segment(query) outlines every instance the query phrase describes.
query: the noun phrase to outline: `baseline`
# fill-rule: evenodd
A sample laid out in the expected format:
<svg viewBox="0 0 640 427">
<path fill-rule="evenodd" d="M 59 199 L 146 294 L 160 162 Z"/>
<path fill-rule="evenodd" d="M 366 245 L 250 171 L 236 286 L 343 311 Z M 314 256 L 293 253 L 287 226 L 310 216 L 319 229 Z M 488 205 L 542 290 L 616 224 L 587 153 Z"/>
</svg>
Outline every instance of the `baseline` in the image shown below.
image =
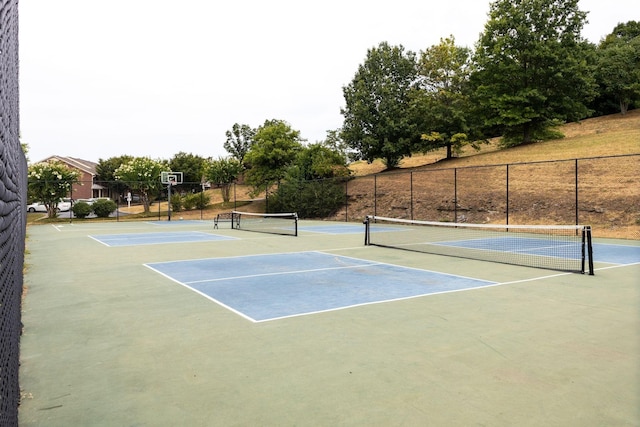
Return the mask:
<svg viewBox="0 0 640 427">
<path fill-rule="evenodd" d="M 216 241 L 239 240 L 233 237 L 196 231 L 183 231 L 181 232 L 163 232 L 141 233 L 116 234 L 104 235 L 89 235 L 89 237 L 107 246 L 112 247 L 148 245 L 174 243 L 183 243 L 206 242 Z"/>
</svg>

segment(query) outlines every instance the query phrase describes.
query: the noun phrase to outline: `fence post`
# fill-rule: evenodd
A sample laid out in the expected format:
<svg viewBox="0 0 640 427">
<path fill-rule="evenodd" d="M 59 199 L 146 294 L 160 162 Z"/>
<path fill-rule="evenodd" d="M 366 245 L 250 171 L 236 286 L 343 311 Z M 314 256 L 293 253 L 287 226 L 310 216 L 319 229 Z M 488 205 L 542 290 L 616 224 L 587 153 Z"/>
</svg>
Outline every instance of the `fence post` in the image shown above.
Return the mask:
<svg viewBox="0 0 640 427">
<path fill-rule="evenodd" d="M 579 213 L 578 204 L 579 200 L 578 191 L 578 160 L 576 157 L 575 162 L 575 225 L 579 225 Z"/>
<path fill-rule="evenodd" d="M 410 174 L 410 217 L 412 221 L 414 218 L 413 199 L 413 171 L 411 171 Z"/>
<path fill-rule="evenodd" d="M 345 179 L 345 222 L 348 222 L 348 179 Z"/>
<path fill-rule="evenodd" d="M 377 216 L 377 175 L 374 175 L 374 216 Z"/>
<path fill-rule="evenodd" d="M 454 206 L 454 223 L 457 223 L 457 208 L 458 204 L 457 189 L 457 168 L 454 168 L 454 200 L 453 198 Z"/>
<path fill-rule="evenodd" d="M 506 164 L 506 225 L 509 225 L 509 164 Z"/>
</svg>

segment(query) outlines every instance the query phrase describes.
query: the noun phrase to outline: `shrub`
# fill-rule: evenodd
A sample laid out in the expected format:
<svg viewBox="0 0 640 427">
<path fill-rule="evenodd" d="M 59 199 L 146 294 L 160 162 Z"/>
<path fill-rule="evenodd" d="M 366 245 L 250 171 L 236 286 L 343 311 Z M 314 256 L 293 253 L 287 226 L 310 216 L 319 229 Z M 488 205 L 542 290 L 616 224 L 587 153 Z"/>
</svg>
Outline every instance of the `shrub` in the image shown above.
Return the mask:
<svg viewBox="0 0 640 427">
<path fill-rule="evenodd" d="M 196 201 L 193 196 L 195 195 L 193 194 L 188 194 L 183 197 L 183 206 L 184 210 L 191 210 L 195 207 Z"/>
<path fill-rule="evenodd" d="M 76 218 L 85 218 L 92 213 L 93 209 L 92 206 L 85 202 L 81 201 L 74 204 L 72 210 Z"/>
<path fill-rule="evenodd" d="M 321 218 L 329 216 L 343 206 L 345 202 L 344 179 L 328 179 L 324 180 L 295 182 L 285 182 L 281 184 L 276 193 L 269 197 L 269 212 L 297 212 L 301 218 Z"/>
<path fill-rule="evenodd" d="M 204 192 L 200 192 L 202 193 L 198 193 L 194 194 L 196 201 L 195 207 L 200 210 L 204 209 L 209 205 L 211 200 L 210 195 Z"/>
<path fill-rule="evenodd" d="M 109 217 L 110 214 L 114 212 L 117 208 L 116 204 L 113 200 L 107 199 L 99 199 L 93 203 L 92 208 L 94 212 L 98 217 L 103 218 Z"/>
<path fill-rule="evenodd" d="M 183 210 L 183 197 L 177 192 L 171 195 L 171 210 L 174 212 L 179 212 Z"/>
<path fill-rule="evenodd" d="M 184 196 L 183 200 L 184 208 L 185 210 L 200 209 L 204 209 L 208 204 L 210 200 L 209 196 L 202 193 L 192 193 Z"/>
</svg>

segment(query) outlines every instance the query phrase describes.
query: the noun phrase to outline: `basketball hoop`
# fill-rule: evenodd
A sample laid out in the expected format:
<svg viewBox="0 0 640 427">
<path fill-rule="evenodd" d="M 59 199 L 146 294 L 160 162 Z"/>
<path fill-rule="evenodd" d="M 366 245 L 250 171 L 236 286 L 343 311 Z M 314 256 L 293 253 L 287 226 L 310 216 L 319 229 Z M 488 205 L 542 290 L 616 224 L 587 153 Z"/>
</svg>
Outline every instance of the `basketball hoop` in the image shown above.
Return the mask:
<svg viewBox="0 0 640 427">
<path fill-rule="evenodd" d="M 171 199 L 172 187 L 183 183 L 183 172 L 163 171 L 160 177 L 161 184 L 167 185 L 167 189 L 168 195 L 167 199 L 168 203 L 168 210 L 167 208 L 168 216 L 168 221 L 171 221 Z"/>
<path fill-rule="evenodd" d="M 166 171 L 168 172 L 162 172 L 160 175 L 160 182 L 165 185 L 169 186 L 170 185 L 178 185 L 183 183 L 183 176 L 182 172 L 172 172 Z"/>
</svg>

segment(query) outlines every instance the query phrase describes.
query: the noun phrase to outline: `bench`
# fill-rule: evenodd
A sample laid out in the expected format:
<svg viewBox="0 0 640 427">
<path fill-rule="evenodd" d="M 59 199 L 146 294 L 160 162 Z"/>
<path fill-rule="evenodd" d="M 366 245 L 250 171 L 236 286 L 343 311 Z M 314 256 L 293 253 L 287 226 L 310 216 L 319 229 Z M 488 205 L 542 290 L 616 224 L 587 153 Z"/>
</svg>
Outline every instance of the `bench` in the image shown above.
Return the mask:
<svg viewBox="0 0 640 427">
<path fill-rule="evenodd" d="M 214 220 L 214 229 L 218 229 L 218 224 L 221 222 L 232 222 L 233 220 L 233 216 L 232 212 L 225 212 L 223 213 L 219 213 Z"/>
</svg>

